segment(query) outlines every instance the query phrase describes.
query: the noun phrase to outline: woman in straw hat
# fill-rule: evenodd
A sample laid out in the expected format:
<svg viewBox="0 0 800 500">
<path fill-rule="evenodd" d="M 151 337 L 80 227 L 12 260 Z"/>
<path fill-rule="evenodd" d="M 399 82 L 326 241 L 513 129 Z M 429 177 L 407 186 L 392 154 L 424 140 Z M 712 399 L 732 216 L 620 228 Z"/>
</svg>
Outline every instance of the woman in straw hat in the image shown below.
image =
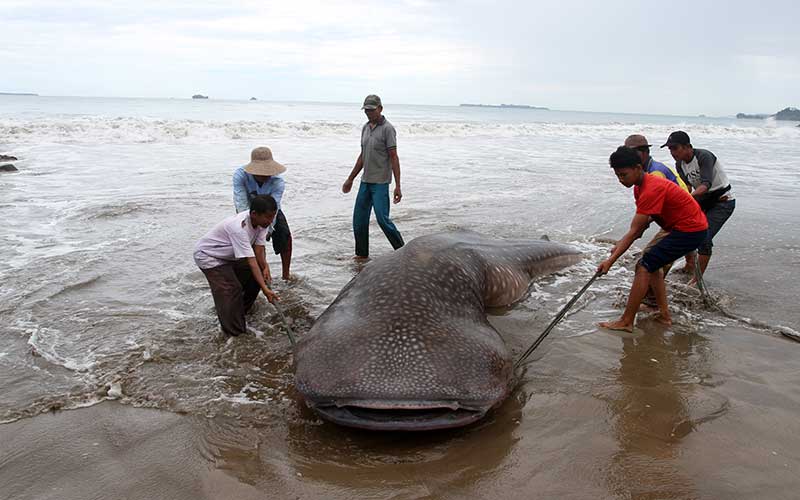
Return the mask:
<svg viewBox="0 0 800 500">
<path fill-rule="evenodd" d="M 276 201 L 278 208 L 277 215 L 268 229 L 267 239 L 271 239 L 274 252 L 280 255 L 282 264 L 282 278 L 286 280 L 290 279 L 290 270 L 292 250 L 292 236 L 286 219 L 281 209 L 281 202 L 285 187 L 285 180 L 278 175 L 286 171 L 285 167 L 273 159 L 272 151 L 267 147 L 257 147 L 251 151 L 251 161 L 243 167 L 237 168 L 233 175 L 233 195 L 235 207 L 237 213 L 250 209 L 250 202 L 255 195 L 269 195 Z"/>
</svg>

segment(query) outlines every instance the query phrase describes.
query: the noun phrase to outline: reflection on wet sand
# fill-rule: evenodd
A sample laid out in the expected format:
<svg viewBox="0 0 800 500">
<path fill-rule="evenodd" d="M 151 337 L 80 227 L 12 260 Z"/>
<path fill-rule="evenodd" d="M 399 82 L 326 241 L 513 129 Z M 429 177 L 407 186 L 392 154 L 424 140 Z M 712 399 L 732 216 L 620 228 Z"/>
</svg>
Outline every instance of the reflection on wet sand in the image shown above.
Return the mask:
<svg viewBox="0 0 800 500">
<path fill-rule="evenodd" d="M 618 383 L 608 397 L 609 408 L 614 418 L 612 431 L 618 443 L 618 451 L 613 454 L 608 479 L 609 489 L 615 494 L 633 498 L 691 498 L 697 496 L 693 476 L 685 472 L 677 460 L 682 452 L 683 441 L 688 438 L 698 425 L 725 412 L 727 408 L 727 401 L 697 383 L 707 378 L 710 371 L 709 360 L 706 354 L 708 341 L 701 335 L 677 333 L 655 324 L 647 322 L 643 334 L 621 339 L 623 345 L 619 365 L 615 370 Z"/>
<path fill-rule="evenodd" d="M 243 482 L 274 491 L 278 484 L 286 485 L 287 479 L 294 477 L 306 485 L 313 483 L 317 492 L 322 489 L 337 497 L 345 496 L 347 491 L 358 491 L 360 495 L 385 495 L 390 492 L 399 497 L 455 497 L 480 491 L 486 482 L 492 483 L 519 439 L 515 432 L 527 395 L 519 389 L 499 408 L 482 421 L 467 428 L 425 433 L 394 433 L 361 431 L 324 423 L 297 398 L 298 417 L 289 420 L 276 432 L 267 432 L 264 428 L 245 431 L 233 424 L 213 424 L 206 442 L 207 457 L 219 468 Z"/>
</svg>

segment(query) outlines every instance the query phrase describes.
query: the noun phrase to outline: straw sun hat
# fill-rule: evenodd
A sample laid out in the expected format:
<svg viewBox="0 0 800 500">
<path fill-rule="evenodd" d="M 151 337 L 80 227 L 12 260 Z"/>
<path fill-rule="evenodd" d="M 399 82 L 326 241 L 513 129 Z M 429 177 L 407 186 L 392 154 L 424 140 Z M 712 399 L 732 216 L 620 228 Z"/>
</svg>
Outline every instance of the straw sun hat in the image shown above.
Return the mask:
<svg viewBox="0 0 800 500">
<path fill-rule="evenodd" d="M 251 151 L 251 161 L 244 167 L 244 171 L 252 175 L 263 176 L 271 176 L 286 172 L 286 167 L 275 161 L 271 150 L 267 147 L 257 147 Z"/>
</svg>

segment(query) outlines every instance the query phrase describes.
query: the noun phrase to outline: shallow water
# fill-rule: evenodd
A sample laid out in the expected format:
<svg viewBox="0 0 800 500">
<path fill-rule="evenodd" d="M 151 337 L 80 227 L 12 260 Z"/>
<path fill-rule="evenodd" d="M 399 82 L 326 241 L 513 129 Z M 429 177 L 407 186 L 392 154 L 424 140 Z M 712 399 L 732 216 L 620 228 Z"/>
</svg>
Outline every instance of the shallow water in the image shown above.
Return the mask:
<svg viewBox="0 0 800 500">
<path fill-rule="evenodd" d="M 691 498 L 789 498 L 798 485 L 800 392 L 796 383 L 800 345 L 704 309 L 695 291 L 674 280 L 669 287 L 676 324 L 668 330 L 643 317 L 634 336 L 596 330 L 595 322 L 618 315 L 632 277 L 632 255 L 596 283 L 535 354 L 512 397 L 484 421 L 466 429 L 419 436 L 360 433 L 323 423 L 307 410 L 292 387 L 291 348 L 271 307 L 263 300 L 249 320 L 255 334 L 230 340 L 220 336 L 206 282 L 190 258 L 195 240 L 232 210 L 230 175 L 256 145 L 268 145 L 288 168 L 285 211 L 295 238 L 294 283 L 277 285 L 295 329 L 301 336 L 359 268 L 351 262 L 350 216 L 354 197 L 338 191 L 358 152 L 358 132 L 363 118 L 356 105 L 0 97 L 0 152 L 18 155 L 19 174 L 0 174 L 0 399 L 0 422 L 14 422 L 53 409 L 82 407 L 103 400 L 109 383 L 121 383 L 124 404 L 187 414 L 199 459 L 256 490 L 317 497 L 481 497 L 500 493 L 510 497 Z M 737 315 L 799 330 L 800 314 L 794 305 L 800 244 L 796 224 L 800 130 L 779 124 L 736 120 L 388 105 L 385 114 L 397 127 L 403 179 L 404 202 L 391 208 L 405 239 L 459 227 L 510 238 L 548 236 L 578 246 L 588 257 L 579 265 L 537 282 L 524 303 L 490 318 L 515 353 L 521 353 L 593 271 L 611 247 L 603 241 L 623 235 L 633 211 L 632 193 L 619 185 L 607 167 L 607 156 L 629 133 L 643 132 L 656 144 L 675 128 L 686 128 L 698 146 L 708 148 L 724 161 L 737 198 L 737 210 L 720 235 L 707 279 L 714 295 Z M 373 226 L 371 246 L 375 256 L 391 251 L 380 231 Z M 667 162 L 665 150 L 654 150 L 657 159 Z"/>
</svg>

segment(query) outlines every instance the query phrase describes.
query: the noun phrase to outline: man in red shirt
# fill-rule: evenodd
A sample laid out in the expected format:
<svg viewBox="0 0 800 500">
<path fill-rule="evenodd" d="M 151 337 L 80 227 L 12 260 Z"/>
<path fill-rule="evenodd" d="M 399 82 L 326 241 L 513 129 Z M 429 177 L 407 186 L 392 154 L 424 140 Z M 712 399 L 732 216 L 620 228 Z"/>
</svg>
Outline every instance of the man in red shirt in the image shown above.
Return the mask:
<svg viewBox="0 0 800 500">
<path fill-rule="evenodd" d="M 706 237 L 708 225 L 706 218 L 699 205 L 689 193 L 668 180 L 645 173 L 639 156 L 633 149 L 621 146 L 608 159 L 620 183 L 628 188 L 633 186 L 636 209 L 629 231 L 618 242 L 612 250 L 611 256 L 598 266 L 597 273 L 606 274 L 615 262 L 647 228 L 652 220 L 670 233 L 645 252 L 637 264 L 634 279 L 623 315 L 615 321 L 598 323 L 602 327 L 617 330 L 632 331 L 637 311 L 648 289 L 652 286 L 659 311 L 656 320 L 667 325 L 673 324 L 667 302 L 662 267 L 698 248 Z"/>
</svg>

